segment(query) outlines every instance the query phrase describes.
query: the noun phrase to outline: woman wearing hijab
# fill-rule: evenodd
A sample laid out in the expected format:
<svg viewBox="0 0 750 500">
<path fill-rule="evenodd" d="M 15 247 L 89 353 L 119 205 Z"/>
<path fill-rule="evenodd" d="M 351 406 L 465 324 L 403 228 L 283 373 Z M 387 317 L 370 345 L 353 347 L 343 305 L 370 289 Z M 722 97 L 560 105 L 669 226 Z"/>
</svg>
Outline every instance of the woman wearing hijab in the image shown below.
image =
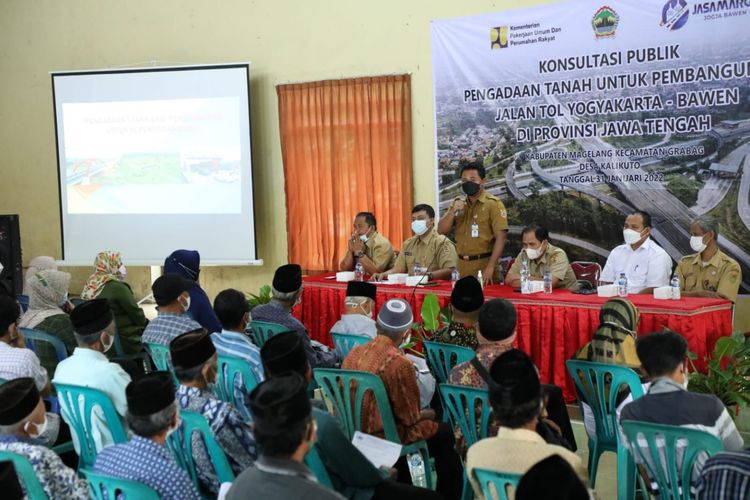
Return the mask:
<svg viewBox="0 0 750 500">
<path fill-rule="evenodd" d="M 49 256 L 37 256 L 31 260 L 27 269 L 24 279 L 23 295 L 29 295 L 28 283 L 31 277 L 33 277 L 37 272 L 48 269 L 57 270 L 58 268 L 55 259 Z"/>
<path fill-rule="evenodd" d="M 39 330 L 52 335 L 62 340 L 70 356 L 77 345 L 73 333 L 72 324 L 68 315 L 62 309 L 68 302 L 68 289 L 71 277 L 68 273 L 50 269 L 45 269 L 26 277 L 26 284 L 29 297 L 29 308 L 19 321 L 19 327 Z M 49 377 L 53 378 L 58 359 L 55 350 L 50 344 L 41 342 L 36 347 L 36 353 L 43 367 L 47 370 Z"/>
<path fill-rule="evenodd" d="M 589 343 L 583 346 L 577 354 L 575 358 L 596 362 L 623 365 L 639 370 L 641 364 L 636 353 L 635 342 L 640 315 L 637 309 L 628 299 L 616 298 L 605 303 L 600 310 L 600 324 Z"/>
<path fill-rule="evenodd" d="M 176 273 L 189 280 L 195 282 L 188 292 L 190 296 L 190 305 L 188 311 L 194 320 L 201 324 L 209 333 L 222 332 L 222 327 L 213 309 L 210 301 L 206 293 L 200 286 L 198 281 L 200 272 L 200 255 L 198 251 L 192 250 L 176 250 L 166 258 L 164 265 L 164 273 Z"/>
<path fill-rule="evenodd" d="M 640 316 L 639 312 L 632 302 L 623 298 L 617 298 L 607 301 L 600 310 L 600 324 L 589 343 L 585 344 L 576 354 L 575 358 L 581 360 L 627 366 L 639 373 L 641 364 L 636 352 L 635 343 Z M 596 436 L 596 428 L 594 416 L 588 404 L 582 403 L 584 423 L 589 438 Z M 617 400 L 618 410 L 631 400 L 630 393 L 628 387 L 622 387 Z"/>
<path fill-rule="evenodd" d="M 122 262 L 120 253 L 115 251 L 105 251 L 99 253 L 96 257 L 94 265 L 94 273 L 88 279 L 81 294 L 81 299 L 88 300 L 96 298 L 104 298 L 108 300 L 114 314 L 117 331 L 123 349 L 126 355 L 137 354 L 142 351 L 141 338 L 142 333 L 148 322 L 142 310 L 136 302 L 131 288 L 124 280 L 127 271 Z"/>
</svg>

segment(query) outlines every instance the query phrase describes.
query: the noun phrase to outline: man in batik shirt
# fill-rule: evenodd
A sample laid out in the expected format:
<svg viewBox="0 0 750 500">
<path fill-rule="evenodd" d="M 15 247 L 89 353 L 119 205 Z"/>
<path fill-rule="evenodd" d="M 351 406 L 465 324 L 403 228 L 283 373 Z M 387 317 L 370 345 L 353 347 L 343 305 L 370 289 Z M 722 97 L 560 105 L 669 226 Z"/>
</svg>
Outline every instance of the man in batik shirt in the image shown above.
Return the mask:
<svg viewBox="0 0 750 500">
<path fill-rule="evenodd" d="M 456 282 L 450 298 L 450 307 L 452 314 L 451 322 L 444 326 L 434 335 L 433 340 L 443 343 L 456 345 L 476 349 L 478 344 L 475 326 L 478 319 L 480 309 L 484 301 L 482 286 L 474 276 L 466 276 Z"/>
<path fill-rule="evenodd" d="M 378 334 L 372 342 L 354 348 L 344 361 L 342 368 L 370 372 L 381 378 L 390 402 L 397 431 L 403 444 L 409 444 L 421 440 L 427 441 L 431 457 L 435 457 L 435 466 L 438 478 L 436 490 L 446 498 L 459 498 L 462 484 L 460 460 L 452 448 L 453 444 L 452 431 L 448 425 L 436 422 L 434 410 L 420 410 L 417 377 L 413 366 L 399 347 L 408 342 L 413 318 L 410 306 L 403 299 L 392 299 L 384 304 L 377 317 Z M 362 431 L 380 437 L 384 437 L 383 424 L 374 398 L 368 392 L 362 402 Z M 396 465 L 401 481 L 409 476 L 404 460 L 400 460 Z"/>
<path fill-rule="evenodd" d="M 217 399 L 210 387 L 216 382 L 218 370 L 216 349 L 204 328 L 180 335 L 170 342 L 170 354 L 176 377 L 180 383 L 177 393 L 177 400 L 181 409 L 197 412 L 205 417 L 219 444 L 225 453 L 234 472 L 238 474 L 253 464 L 257 457 L 256 443 L 249 424 L 245 423 L 240 413 L 232 404 Z M 219 482 L 200 436 L 193 434 L 193 451 L 201 486 L 214 496 L 218 494 Z"/>
<path fill-rule="evenodd" d="M 488 373 L 493 362 L 502 354 L 512 349 L 516 336 L 516 312 L 512 303 L 503 299 L 493 299 L 482 306 L 479 316 L 477 334 L 479 345 L 476 352 L 476 358 Z M 545 405 L 542 421 L 537 431 L 551 444 L 558 444 L 575 451 L 576 444 L 569 418 L 564 402 L 561 389 L 555 385 L 542 384 Z M 487 388 L 487 383 L 470 361 L 456 365 L 449 375 L 448 384 Z M 457 425 L 455 431 L 458 452 L 463 456 L 466 452 L 466 444 L 460 429 Z M 491 419 L 488 435 L 493 436 L 497 434 L 497 424 Z"/>
<path fill-rule="evenodd" d="M 28 377 L 22 377 L 0 384 L 0 451 L 6 451 L 21 455 L 29 461 L 48 498 L 53 499 L 59 498 L 88 500 L 90 496 L 89 488 L 86 480 L 78 477 L 73 469 L 68 468 L 52 450 L 35 442 L 37 438 L 43 434 L 47 426 L 44 404 L 33 379 Z"/>
</svg>

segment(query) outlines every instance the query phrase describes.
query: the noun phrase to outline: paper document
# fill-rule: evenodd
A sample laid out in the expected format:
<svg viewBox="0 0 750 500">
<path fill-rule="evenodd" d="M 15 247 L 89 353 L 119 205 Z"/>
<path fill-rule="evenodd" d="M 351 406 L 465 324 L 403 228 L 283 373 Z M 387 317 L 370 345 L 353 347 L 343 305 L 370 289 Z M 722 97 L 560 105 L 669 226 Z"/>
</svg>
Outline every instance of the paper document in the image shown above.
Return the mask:
<svg viewBox="0 0 750 500">
<path fill-rule="evenodd" d="M 390 468 L 394 466 L 401 453 L 402 446 L 398 444 L 358 431 L 356 431 L 352 439 L 352 444 L 377 468 L 383 467 Z"/>
</svg>

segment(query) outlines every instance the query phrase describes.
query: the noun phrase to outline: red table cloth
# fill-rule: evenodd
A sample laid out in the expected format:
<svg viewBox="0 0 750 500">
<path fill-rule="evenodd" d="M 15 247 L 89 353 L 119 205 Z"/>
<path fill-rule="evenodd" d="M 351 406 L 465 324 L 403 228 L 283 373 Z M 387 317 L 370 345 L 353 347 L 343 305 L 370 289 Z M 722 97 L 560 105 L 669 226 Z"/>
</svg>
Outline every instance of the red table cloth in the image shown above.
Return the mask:
<svg viewBox="0 0 750 500">
<path fill-rule="evenodd" d="M 591 295 L 574 294 L 566 290 L 556 290 L 550 295 L 543 294 L 523 295 L 504 285 L 489 285 L 484 288 L 485 299 L 504 298 L 514 303 L 518 316 L 516 347 L 525 351 L 532 357 L 539 370 L 542 382 L 556 384 L 562 388 L 567 402 L 575 400 L 575 389 L 572 381 L 568 376 L 565 364 L 581 346 L 590 340 L 598 324 L 599 308 L 609 299 Z M 640 312 L 639 334 L 654 332 L 666 327 L 680 333 L 687 339 L 690 350 L 698 355 L 697 367 L 704 369 L 703 357 L 710 353 L 716 340 L 721 336 L 732 335 L 732 303 L 728 300 L 686 297 L 678 301 L 654 299 L 652 295 L 631 295 L 627 298 L 634 303 Z M 295 316 L 303 322 L 312 338 L 332 346 L 329 330 L 343 313 L 346 283 L 335 282 L 335 276 L 319 275 L 304 278 L 302 302 L 294 311 Z M 412 288 L 401 285 L 378 284 L 375 315 L 384 302 L 392 298 L 401 298 L 410 302 L 417 322 L 421 322 L 420 311 L 425 295 L 434 293 L 443 308 L 449 301 L 452 283 L 443 281 L 434 286 Z"/>
</svg>

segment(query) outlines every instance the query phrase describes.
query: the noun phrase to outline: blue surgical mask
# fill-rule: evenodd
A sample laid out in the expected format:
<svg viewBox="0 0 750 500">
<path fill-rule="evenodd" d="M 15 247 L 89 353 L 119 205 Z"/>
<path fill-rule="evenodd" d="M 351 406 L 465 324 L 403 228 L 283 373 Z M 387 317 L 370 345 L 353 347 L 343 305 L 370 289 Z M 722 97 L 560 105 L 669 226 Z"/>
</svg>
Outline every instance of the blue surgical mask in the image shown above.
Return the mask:
<svg viewBox="0 0 750 500">
<path fill-rule="evenodd" d="M 413 231 L 416 235 L 420 235 L 424 234 L 427 230 L 427 221 L 425 220 L 414 220 L 411 226 Z"/>
</svg>

